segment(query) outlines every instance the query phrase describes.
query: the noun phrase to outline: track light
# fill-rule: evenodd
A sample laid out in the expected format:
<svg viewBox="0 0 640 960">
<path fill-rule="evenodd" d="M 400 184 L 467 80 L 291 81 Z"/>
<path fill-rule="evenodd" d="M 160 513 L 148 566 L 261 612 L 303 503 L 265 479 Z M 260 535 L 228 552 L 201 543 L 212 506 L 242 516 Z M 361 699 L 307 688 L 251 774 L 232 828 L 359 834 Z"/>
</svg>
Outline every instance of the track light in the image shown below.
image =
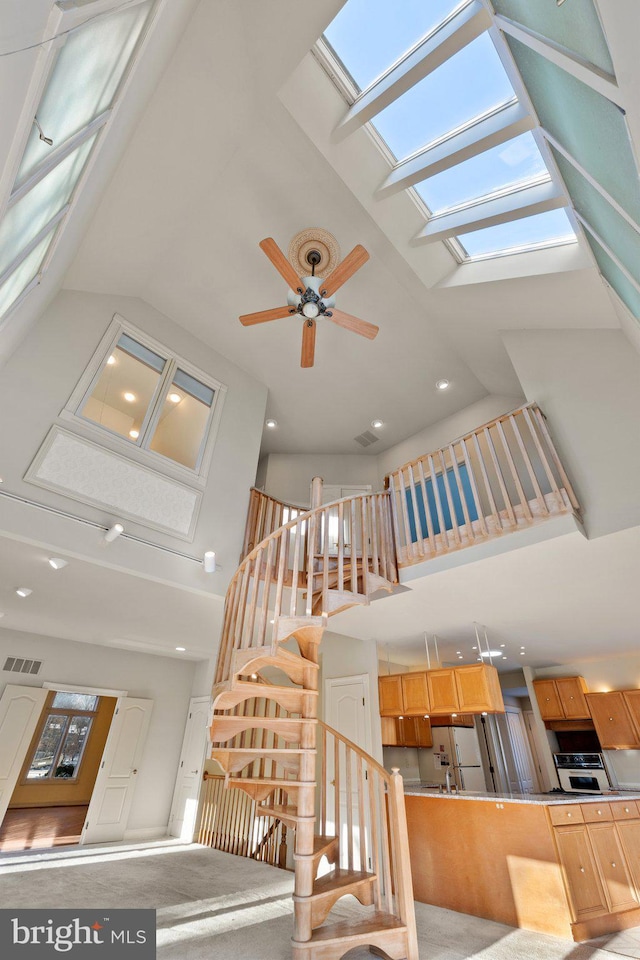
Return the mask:
<svg viewBox="0 0 640 960">
<path fill-rule="evenodd" d="M 104 535 L 104 541 L 109 543 L 113 541 L 124 532 L 124 528 L 123 524 L 117 522 L 107 529 Z"/>
<path fill-rule="evenodd" d="M 68 561 L 61 558 L 53 557 L 48 560 L 49 565 L 55 570 L 62 569 L 68 565 Z"/>
<path fill-rule="evenodd" d="M 27 597 L 33 592 L 31 588 L 24 587 L 20 587 L 15 590 L 17 595 L 23 598 Z"/>
<path fill-rule="evenodd" d="M 39 132 L 39 139 L 49 146 L 53 146 L 53 140 L 50 138 L 45 136 L 41 126 L 36 117 L 34 117 L 34 122 Z"/>
<path fill-rule="evenodd" d="M 216 555 L 214 551 L 206 551 L 204 554 L 203 565 L 206 573 L 214 573 L 216 570 Z"/>
</svg>

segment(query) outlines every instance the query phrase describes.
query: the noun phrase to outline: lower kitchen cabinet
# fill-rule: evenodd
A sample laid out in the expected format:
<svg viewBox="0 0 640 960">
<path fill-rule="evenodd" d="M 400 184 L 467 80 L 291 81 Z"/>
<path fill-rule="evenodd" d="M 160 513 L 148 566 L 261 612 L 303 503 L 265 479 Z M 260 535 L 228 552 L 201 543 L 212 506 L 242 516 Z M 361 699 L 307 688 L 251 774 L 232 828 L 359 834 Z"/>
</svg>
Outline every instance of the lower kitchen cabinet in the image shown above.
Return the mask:
<svg viewBox="0 0 640 960">
<path fill-rule="evenodd" d="M 618 833 L 621 839 L 630 873 L 636 889 L 640 894 L 640 819 L 634 820 L 618 820 L 617 825 Z"/>
<path fill-rule="evenodd" d="M 568 893 L 572 905 L 575 921 L 591 918 L 607 912 L 607 906 L 603 886 L 600 880 L 595 860 L 588 837 L 586 824 L 579 823 L 568 826 L 560 826 L 555 829 L 557 845 L 561 863 L 564 869 Z"/>
<path fill-rule="evenodd" d="M 587 829 L 593 848 L 600 874 L 604 883 L 609 909 L 613 912 L 631 909 L 638 906 L 639 901 L 636 896 L 615 823 L 594 823 L 588 825 Z"/>
</svg>

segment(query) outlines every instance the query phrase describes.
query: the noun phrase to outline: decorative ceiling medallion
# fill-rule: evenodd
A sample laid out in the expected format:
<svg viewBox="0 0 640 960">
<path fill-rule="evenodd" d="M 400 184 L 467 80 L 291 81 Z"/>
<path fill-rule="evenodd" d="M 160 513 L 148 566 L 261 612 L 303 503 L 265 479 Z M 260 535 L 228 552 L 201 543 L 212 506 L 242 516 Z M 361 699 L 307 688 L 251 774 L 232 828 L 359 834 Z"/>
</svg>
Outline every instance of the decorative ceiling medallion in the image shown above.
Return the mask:
<svg viewBox="0 0 640 960">
<path fill-rule="evenodd" d="M 303 277 L 311 275 L 313 260 L 307 259 L 314 250 L 320 257 L 315 266 L 315 275 L 323 278 L 328 276 L 335 268 L 340 260 L 340 251 L 338 243 L 332 234 L 322 228 L 308 228 L 296 234 L 289 245 L 288 258 L 295 270 Z"/>
</svg>

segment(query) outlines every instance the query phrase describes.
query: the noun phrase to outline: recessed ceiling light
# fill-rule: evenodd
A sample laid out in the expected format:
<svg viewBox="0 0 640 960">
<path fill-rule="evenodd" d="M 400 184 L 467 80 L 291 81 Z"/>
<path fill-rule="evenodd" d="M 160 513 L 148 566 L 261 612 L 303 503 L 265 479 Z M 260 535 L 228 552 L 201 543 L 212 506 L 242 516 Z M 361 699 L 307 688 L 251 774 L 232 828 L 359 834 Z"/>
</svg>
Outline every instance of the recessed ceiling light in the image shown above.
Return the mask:
<svg viewBox="0 0 640 960">
<path fill-rule="evenodd" d="M 16 593 L 21 597 L 26 598 L 32 593 L 32 588 L 21 587 L 16 589 Z"/>
<path fill-rule="evenodd" d="M 473 647 L 472 645 L 472 650 L 477 650 L 477 646 L 475 644 Z"/>
<path fill-rule="evenodd" d="M 265 421 L 265 423 L 266 427 L 270 429 L 275 429 L 277 426 L 277 422 L 274 418 L 270 418 Z"/>
<path fill-rule="evenodd" d="M 501 656 L 501 650 L 489 650 L 481 652 L 481 657 L 485 658 L 489 658 Z"/>
<path fill-rule="evenodd" d="M 441 379 L 436 382 L 436 387 L 440 390 L 444 390 L 448 388 L 450 384 L 450 382 L 446 379 Z"/>
<path fill-rule="evenodd" d="M 379 419 L 375 419 L 371 421 L 371 426 L 376 429 L 380 429 L 384 426 L 384 422 Z"/>
<path fill-rule="evenodd" d="M 505 643 L 501 643 L 500 646 L 501 648 L 505 648 L 506 644 Z"/>
<path fill-rule="evenodd" d="M 110 355 L 107 361 L 108 366 L 109 365 L 113 365 L 116 363 L 116 359 L 114 355 Z"/>
<path fill-rule="evenodd" d="M 134 402 L 136 399 L 136 395 L 130 392 L 125 392 L 124 395 L 124 399 L 128 402 Z"/>
<path fill-rule="evenodd" d="M 68 565 L 68 561 L 61 558 L 52 557 L 54 558 L 49 558 L 48 562 L 51 567 L 56 570 L 62 569 Z"/>
<path fill-rule="evenodd" d="M 456 654 L 460 655 L 462 653 L 460 652 L 462 651 L 458 650 L 457 649 Z"/>
<path fill-rule="evenodd" d="M 525 651 L 523 650 L 524 651 L 520 651 L 520 655 L 523 656 L 525 655 Z"/>
<path fill-rule="evenodd" d="M 507 658 L 506 654 L 505 656 L 504 654 L 502 657 L 503 660 L 506 660 Z"/>
<path fill-rule="evenodd" d="M 4 482 L 3 478 L 1 476 L 0 479 L 0 484 Z"/>
<path fill-rule="evenodd" d="M 182 398 L 179 394 L 176 393 L 172 393 L 168 395 L 168 398 L 171 402 L 176 404 L 180 402 Z"/>
<path fill-rule="evenodd" d="M 174 649 L 176 649 L 176 651 L 183 652 L 187 649 L 181 646 L 178 646 Z"/>
<path fill-rule="evenodd" d="M 458 659 L 463 659 L 463 656 L 462 655 L 458 655 Z"/>
<path fill-rule="evenodd" d="M 133 429 L 129 431 L 129 436 L 134 439 L 137 439 L 139 436 L 139 431 L 134 429 Z"/>
</svg>

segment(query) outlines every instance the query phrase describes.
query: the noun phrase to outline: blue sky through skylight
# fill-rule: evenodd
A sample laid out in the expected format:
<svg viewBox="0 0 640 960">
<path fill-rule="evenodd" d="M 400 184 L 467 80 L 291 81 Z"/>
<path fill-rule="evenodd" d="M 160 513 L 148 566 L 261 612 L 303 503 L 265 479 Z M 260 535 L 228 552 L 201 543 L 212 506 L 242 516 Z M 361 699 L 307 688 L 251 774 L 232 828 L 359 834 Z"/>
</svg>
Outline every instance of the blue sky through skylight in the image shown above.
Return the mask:
<svg viewBox="0 0 640 960">
<path fill-rule="evenodd" d="M 556 242 L 563 240 L 575 240 L 575 234 L 567 215 L 563 209 L 560 209 L 521 218 L 510 222 L 486 228 L 459 236 L 459 240 L 470 257 L 477 257 L 505 251 L 515 247 L 528 246 L 539 243 Z"/>
<path fill-rule="evenodd" d="M 465 6 L 464 0 L 396 0 L 392 3 L 387 0 L 350 0 L 343 7 L 327 29 L 324 35 L 347 68 L 361 90 L 365 89 L 452 12 L 456 8 Z"/>
<path fill-rule="evenodd" d="M 486 34 L 482 34 L 391 104 L 374 118 L 373 123 L 397 159 L 403 159 L 466 122 L 515 96 L 514 91 L 490 37 Z"/>
<path fill-rule="evenodd" d="M 506 187 L 521 183 L 549 172 L 532 134 L 528 132 L 465 161 L 416 185 L 415 189 L 425 202 L 433 214 L 459 204 L 472 201 Z"/>
</svg>

